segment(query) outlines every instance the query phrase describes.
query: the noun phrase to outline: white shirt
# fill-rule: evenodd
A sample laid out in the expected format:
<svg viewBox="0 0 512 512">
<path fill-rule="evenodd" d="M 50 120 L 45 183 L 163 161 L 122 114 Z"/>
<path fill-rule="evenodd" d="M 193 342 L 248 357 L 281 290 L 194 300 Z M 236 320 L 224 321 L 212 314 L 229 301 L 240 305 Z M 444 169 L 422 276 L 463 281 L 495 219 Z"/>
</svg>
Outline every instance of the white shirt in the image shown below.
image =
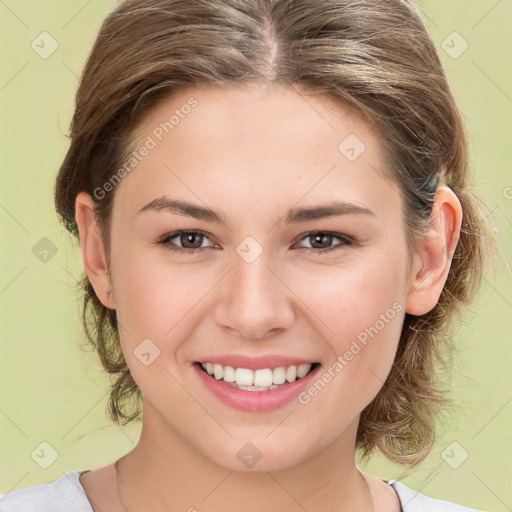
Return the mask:
<svg viewBox="0 0 512 512">
<path fill-rule="evenodd" d="M 33 486 L 12 491 L 7 494 L 0 494 L 0 512 L 93 512 L 84 490 L 79 480 L 82 471 L 71 471 L 50 483 L 44 483 Z M 483 512 L 483 511 L 462 506 L 454 503 L 428 497 L 413 490 L 396 480 L 382 481 L 391 486 L 398 495 L 401 506 L 403 512 Z"/>
</svg>

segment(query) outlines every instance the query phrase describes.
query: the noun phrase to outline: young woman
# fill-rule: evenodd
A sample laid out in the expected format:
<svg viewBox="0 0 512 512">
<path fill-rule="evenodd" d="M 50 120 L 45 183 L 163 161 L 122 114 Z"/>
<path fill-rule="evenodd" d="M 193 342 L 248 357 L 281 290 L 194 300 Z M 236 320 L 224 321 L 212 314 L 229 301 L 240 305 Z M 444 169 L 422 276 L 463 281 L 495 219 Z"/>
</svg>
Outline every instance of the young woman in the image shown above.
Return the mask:
<svg viewBox="0 0 512 512">
<path fill-rule="evenodd" d="M 110 417 L 119 424 L 142 419 L 141 437 L 135 449 L 106 467 L 68 473 L 54 482 L 12 492 L 0 499 L 0 510 L 100 512 L 221 511 L 395 512 L 475 510 L 420 494 L 397 481 L 385 481 L 357 469 L 356 450 L 368 459 L 375 450 L 410 469 L 427 457 L 435 440 L 434 419 L 446 401 L 439 373 L 450 351 L 453 321 L 478 290 L 491 236 L 470 181 L 466 130 L 432 41 L 413 3 L 405 0 L 133 0 L 122 2 L 104 22 L 81 78 L 71 130 L 71 144 L 56 181 L 56 208 L 68 229 L 78 237 L 84 265 L 84 326 L 107 371 L 116 376 L 109 403 Z"/>
</svg>

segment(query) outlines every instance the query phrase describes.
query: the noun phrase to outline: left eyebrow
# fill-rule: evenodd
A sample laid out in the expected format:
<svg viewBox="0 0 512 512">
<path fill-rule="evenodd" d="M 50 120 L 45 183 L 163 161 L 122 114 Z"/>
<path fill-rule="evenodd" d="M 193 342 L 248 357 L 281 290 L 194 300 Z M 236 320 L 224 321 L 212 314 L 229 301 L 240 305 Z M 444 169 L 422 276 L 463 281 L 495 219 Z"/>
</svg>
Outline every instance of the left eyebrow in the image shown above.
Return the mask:
<svg viewBox="0 0 512 512">
<path fill-rule="evenodd" d="M 307 208 L 293 209 L 288 210 L 285 219 L 285 223 L 296 223 L 309 221 L 313 221 L 329 217 L 353 214 L 359 214 L 376 216 L 375 212 L 366 207 L 343 201 L 334 201 L 325 205 L 321 205 Z"/>
<path fill-rule="evenodd" d="M 353 214 L 361 215 L 369 215 L 376 216 L 375 212 L 366 207 L 343 201 L 334 201 L 324 205 L 302 208 L 289 209 L 285 216 L 285 224 L 298 223 L 319 220 L 329 217 Z M 137 214 L 150 210 L 158 211 L 163 210 L 169 210 L 177 214 L 192 217 L 199 220 L 227 225 L 227 218 L 223 213 L 215 211 L 209 208 L 178 200 L 174 200 L 164 196 L 151 201 L 137 211 Z"/>
</svg>

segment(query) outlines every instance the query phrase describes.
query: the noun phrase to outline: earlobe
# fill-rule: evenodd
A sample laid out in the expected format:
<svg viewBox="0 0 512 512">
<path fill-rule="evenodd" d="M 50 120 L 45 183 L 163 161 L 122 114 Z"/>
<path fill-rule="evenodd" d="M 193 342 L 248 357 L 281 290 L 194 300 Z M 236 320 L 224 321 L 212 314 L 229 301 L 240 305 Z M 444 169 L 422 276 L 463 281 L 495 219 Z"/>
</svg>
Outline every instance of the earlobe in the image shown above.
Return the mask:
<svg viewBox="0 0 512 512">
<path fill-rule="evenodd" d="M 461 203 L 455 193 L 448 186 L 442 186 L 437 189 L 432 212 L 433 222 L 431 230 L 423 237 L 413 258 L 412 270 L 410 274 L 409 287 L 405 305 L 406 312 L 412 315 L 419 316 L 427 313 L 433 309 L 437 303 L 447 279 L 456 247 L 459 239 L 463 216 Z"/>
<path fill-rule="evenodd" d="M 115 305 L 103 243 L 96 220 L 93 205 L 93 201 L 90 195 L 84 192 L 80 192 L 77 196 L 75 202 L 75 218 L 79 233 L 80 249 L 85 270 L 97 296 L 103 305 L 111 309 L 115 309 Z"/>
</svg>

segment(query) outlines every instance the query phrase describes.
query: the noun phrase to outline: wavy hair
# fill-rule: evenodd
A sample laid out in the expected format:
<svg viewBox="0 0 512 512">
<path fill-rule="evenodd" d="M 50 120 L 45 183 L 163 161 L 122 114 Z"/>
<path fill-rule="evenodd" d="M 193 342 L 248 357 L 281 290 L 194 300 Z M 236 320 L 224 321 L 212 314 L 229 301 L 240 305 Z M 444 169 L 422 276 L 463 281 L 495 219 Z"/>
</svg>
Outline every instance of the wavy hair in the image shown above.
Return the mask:
<svg viewBox="0 0 512 512">
<path fill-rule="evenodd" d="M 488 205 L 472 189 L 468 133 L 431 37 L 413 0 L 129 0 L 121 2 L 104 20 L 80 79 L 70 131 L 70 145 L 55 183 L 55 208 L 66 228 L 78 238 L 75 216 L 75 198 L 81 190 L 92 195 L 108 261 L 110 223 L 114 191 L 98 199 L 93 190 L 103 186 L 134 148 L 132 139 L 142 115 L 177 88 L 214 84 L 272 83 L 305 86 L 313 94 L 326 94 L 362 115 L 377 129 L 385 152 L 386 171 L 402 192 L 408 249 L 413 252 L 430 221 L 436 187 L 443 182 L 453 190 L 462 205 L 463 221 L 449 274 L 436 307 L 420 317 L 406 314 L 394 363 L 384 385 L 374 399 L 361 413 L 356 442 L 365 459 L 377 449 L 392 461 L 410 468 L 422 461 L 434 447 L 437 415 L 451 403 L 442 377 L 449 369 L 454 350 L 453 331 L 457 317 L 467 309 L 479 287 L 492 251 L 494 233 L 484 212 Z M 84 272 L 80 285 L 83 301 L 83 323 L 87 338 L 98 354 L 105 370 L 114 377 L 107 409 L 112 421 L 123 426 L 141 417 L 141 393 L 128 368 L 121 349 L 116 313 L 101 304 Z"/>
</svg>

